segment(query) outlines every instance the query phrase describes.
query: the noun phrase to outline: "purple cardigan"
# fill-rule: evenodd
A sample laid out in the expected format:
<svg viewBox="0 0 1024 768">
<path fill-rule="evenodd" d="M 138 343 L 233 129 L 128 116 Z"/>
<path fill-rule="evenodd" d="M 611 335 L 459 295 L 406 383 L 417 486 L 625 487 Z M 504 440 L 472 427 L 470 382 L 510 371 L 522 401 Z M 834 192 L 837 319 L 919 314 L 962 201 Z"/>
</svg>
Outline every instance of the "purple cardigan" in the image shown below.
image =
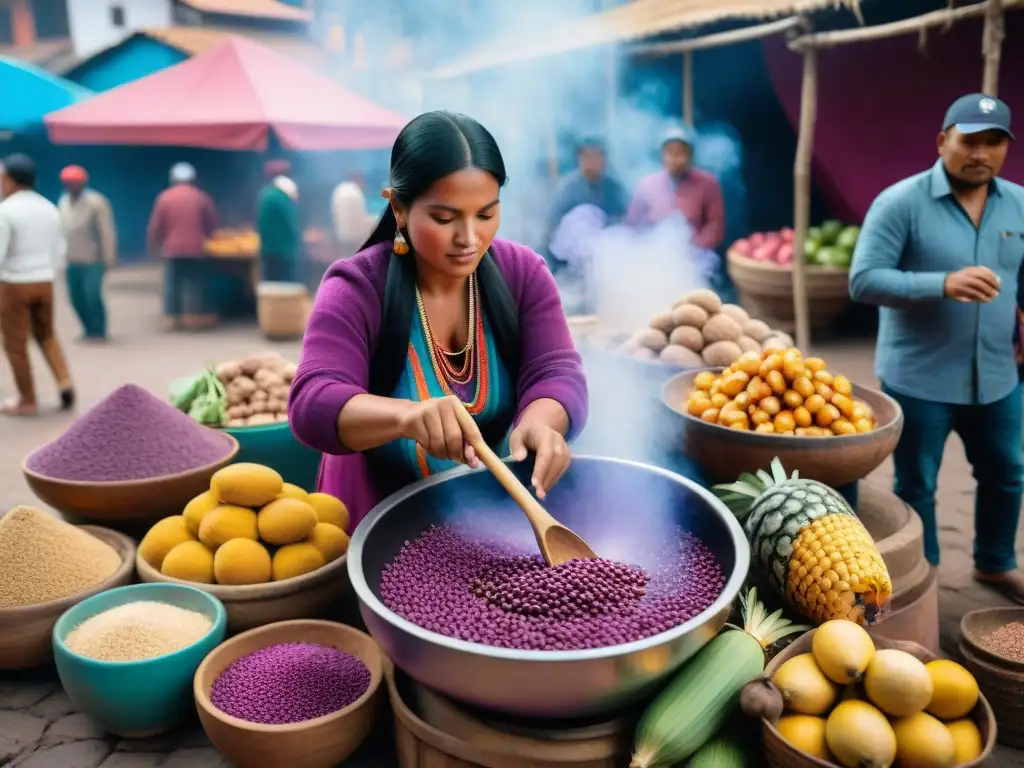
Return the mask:
<svg viewBox="0 0 1024 768">
<path fill-rule="evenodd" d="M 344 405 L 355 395 L 367 393 L 370 362 L 380 330 L 383 298 L 391 247 L 384 242 L 331 265 L 321 285 L 304 336 L 301 360 L 290 392 L 289 417 L 292 430 L 300 441 L 324 454 L 317 489 L 343 499 L 350 511 L 350 531 L 380 500 L 383 492 L 397 489 L 375 489 L 364 454 L 352 452 L 340 442 L 337 432 L 337 418 Z M 569 414 L 571 438 L 583 428 L 587 416 L 588 396 L 581 358 L 574 346 L 554 279 L 542 258 L 526 246 L 495 239 L 490 250 L 519 310 L 523 353 L 517 384 L 517 417 L 536 399 L 549 398 L 560 402 Z"/>
</svg>

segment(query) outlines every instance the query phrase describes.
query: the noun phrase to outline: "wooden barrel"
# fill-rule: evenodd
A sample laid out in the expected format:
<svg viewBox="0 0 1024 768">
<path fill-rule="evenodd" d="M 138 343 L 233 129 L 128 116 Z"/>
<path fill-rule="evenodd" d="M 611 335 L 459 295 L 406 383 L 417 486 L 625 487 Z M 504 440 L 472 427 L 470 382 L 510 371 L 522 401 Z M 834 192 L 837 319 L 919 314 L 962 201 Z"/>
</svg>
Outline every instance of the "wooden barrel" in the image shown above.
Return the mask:
<svg viewBox="0 0 1024 768">
<path fill-rule="evenodd" d="M 858 489 L 858 503 L 857 514 L 873 538 L 886 565 L 893 584 L 893 601 L 901 601 L 908 594 L 917 591 L 929 577 L 929 565 L 924 556 L 923 539 L 924 535 L 923 526 L 918 515 L 895 494 L 879 485 L 871 482 L 860 482 Z"/>
<path fill-rule="evenodd" d="M 388 662 L 385 667 L 385 677 L 395 720 L 396 743 L 399 768 L 616 768 L 627 764 L 632 733 L 632 727 L 597 728 L 586 731 L 551 731 L 547 734 L 510 732 L 485 722 L 445 699 L 419 686 Z"/>
<path fill-rule="evenodd" d="M 728 273 L 739 294 L 741 305 L 754 317 L 762 319 L 773 328 L 790 332 L 794 329 L 793 281 L 791 268 L 755 260 L 730 252 L 727 256 Z M 809 311 L 812 328 L 828 327 L 850 304 L 848 281 L 848 270 L 834 267 L 809 266 L 806 271 Z"/>
<path fill-rule="evenodd" d="M 880 622 L 868 630 L 871 635 L 876 638 L 882 637 L 892 641 L 916 643 L 937 656 L 941 655 L 940 642 L 939 615 L 938 570 L 926 565 L 927 575 L 925 580 L 912 589 L 893 597 L 889 614 Z"/>
<path fill-rule="evenodd" d="M 964 664 L 975 677 L 983 694 L 991 703 L 998 725 L 998 740 L 1000 744 L 1024 750 L 1024 674 L 1017 665 L 1001 663 L 993 659 L 991 655 L 981 655 L 974 644 L 962 637 L 959 646 L 959 653 Z"/>
<path fill-rule="evenodd" d="M 261 282 L 257 288 L 257 319 L 261 331 L 269 340 L 289 340 L 301 338 L 304 332 L 310 309 L 309 291 L 305 285 L 296 283 Z"/>
</svg>

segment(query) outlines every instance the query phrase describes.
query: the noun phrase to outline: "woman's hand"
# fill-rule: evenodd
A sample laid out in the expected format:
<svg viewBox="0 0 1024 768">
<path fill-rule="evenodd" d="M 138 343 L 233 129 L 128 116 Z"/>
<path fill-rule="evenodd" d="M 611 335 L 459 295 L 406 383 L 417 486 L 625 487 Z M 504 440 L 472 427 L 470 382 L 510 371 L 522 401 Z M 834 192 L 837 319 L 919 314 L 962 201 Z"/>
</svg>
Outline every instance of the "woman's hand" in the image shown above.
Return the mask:
<svg viewBox="0 0 1024 768">
<path fill-rule="evenodd" d="M 511 457 L 517 461 L 524 461 L 530 452 L 535 453 L 535 464 L 531 482 L 539 499 L 544 499 L 547 491 L 554 486 L 567 470 L 571 462 L 571 454 L 566 440 L 560 432 L 544 423 L 537 421 L 522 421 L 512 432 L 510 438 Z"/>
<path fill-rule="evenodd" d="M 412 402 L 402 412 L 398 418 L 401 435 L 416 442 L 435 458 L 453 460 L 475 468 L 480 463 L 469 443 L 471 438 L 476 438 L 479 434 L 479 430 L 473 435 L 465 435 L 455 411 L 463 406 L 454 395 L 417 402 Z"/>
</svg>

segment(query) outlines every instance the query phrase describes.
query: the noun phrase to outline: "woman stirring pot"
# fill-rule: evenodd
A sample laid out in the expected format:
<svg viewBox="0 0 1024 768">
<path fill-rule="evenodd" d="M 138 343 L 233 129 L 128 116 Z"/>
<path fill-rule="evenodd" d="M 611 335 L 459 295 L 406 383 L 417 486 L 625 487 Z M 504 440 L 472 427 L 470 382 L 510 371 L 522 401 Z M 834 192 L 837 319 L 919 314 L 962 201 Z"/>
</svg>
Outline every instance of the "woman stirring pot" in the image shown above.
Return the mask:
<svg viewBox="0 0 1024 768">
<path fill-rule="evenodd" d="M 326 274 L 307 325 L 300 364 L 291 389 L 289 416 L 292 430 L 302 442 L 324 453 L 317 489 L 341 498 L 350 507 L 351 529 L 381 498 L 409 483 L 463 463 L 479 464 L 455 416 L 461 400 L 490 446 L 520 461 L 536 455 L 531 484 L 542 499 L 571 463 L 567 439 L 583 428 L 587 413 L 586 382 L 553 279 L 543 259 L 527 247 L 495 238 L 500 222 L 499 190 L 507 180 L 503 160 L 494 138 L 482 125 L 467 116 L 438 111 L 416 117 L 401 131 L 392 150 L 388 206 L 367 242 L 355 256 L 335 263 Z"/>
</svg>

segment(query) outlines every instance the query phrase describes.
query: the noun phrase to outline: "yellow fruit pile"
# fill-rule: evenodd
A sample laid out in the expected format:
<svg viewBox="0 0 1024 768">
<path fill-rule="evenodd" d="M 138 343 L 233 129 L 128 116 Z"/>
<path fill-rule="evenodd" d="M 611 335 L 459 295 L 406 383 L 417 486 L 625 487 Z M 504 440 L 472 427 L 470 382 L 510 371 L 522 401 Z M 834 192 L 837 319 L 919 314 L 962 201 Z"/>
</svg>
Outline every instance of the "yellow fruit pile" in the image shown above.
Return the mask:
<svg viewBox="0 0 1024 768">
<path fill-rule="evenodd" d="M 984 748 L 980 732 L 970 716 L 979 699 L 979 688 L 969 671 L 952 661 L 936 660 L 926 664 L 907 652 L 892 649 L 876 650 L 870 636 L 856 623 L 842 619 L 822 623 L 813 636 L 812 652 L 796 656 L 783 663 L 770 679 L 782 695 L 786 713 L 776 724 L 777 731 L 793 746 L 817 758 L 848 768 L 903 766 L 910 768 L 954 768 L 979 758 Z"/>
<path fill-rule="evenodd" d="M 346 554 L 349 545 L 347 508 L 340 500 L 324 493 L 308 493 L 297 486 L 285 483 L 277 472 L 261 465 L 241 463 L 223 468 L 213 475 L 210 489 L 189 502 L 182 514 L 163 519 L 152 526 L 140 544 L 139 553 L 147 563 L 168 577 L 199 583 L 237 586 L 279 581 L 312 572 Z"/>
<path fill-rule="evenodd" d="M 876 427 L 873 413 L 866 403 L 853 399 L 852 383 L 844 376 L 832 374 L 821 358 L 804 358 L 797 348 L 782 349 L 770 346 L 761 353 L 747 352 L 718 375 L 708 370 L 695 376 L 695 390 L 690 392 L 686 404 L 687 413 L 704 421 L 735 429 L 777 434 L 816 437 L 828 437 L 870 432 Z"/>
</svg>

